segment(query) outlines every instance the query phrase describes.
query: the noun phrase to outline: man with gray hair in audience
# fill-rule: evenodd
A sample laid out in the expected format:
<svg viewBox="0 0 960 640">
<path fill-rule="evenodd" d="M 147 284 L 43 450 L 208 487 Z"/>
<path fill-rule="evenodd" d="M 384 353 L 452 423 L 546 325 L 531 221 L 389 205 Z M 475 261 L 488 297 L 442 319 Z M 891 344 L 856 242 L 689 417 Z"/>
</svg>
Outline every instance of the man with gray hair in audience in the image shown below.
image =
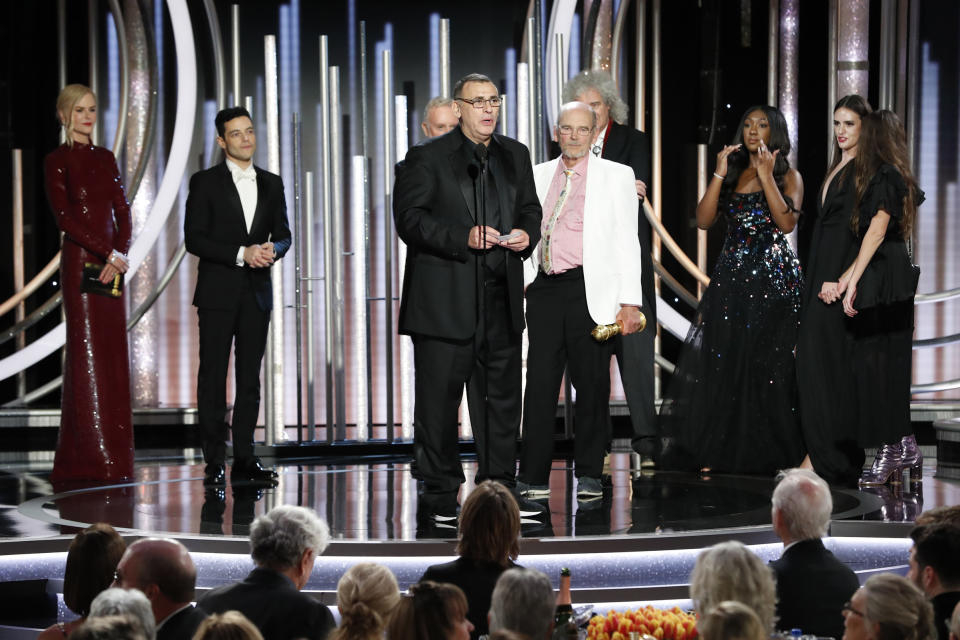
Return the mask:
<svg viewBox="0 0 960 640">
<path fill-rule="evenodd" d="M 826 535 L 833 506 L 830 490 L 826 482 L 812 471 L 800 468 L 783 471 L 772 498 L 772 518 L 774 531 L 783 542 L 784 550 L 781 558 L 771 563 L 776 576 L 778 629 L 800 628 L 804 634 L 840 638 L 844 631 L 841 611 L 860 585 L 854 572 L 825 548 L 821 538 Z"/>
<path fill-rule="evenodd" d="M 256 567 L 243 581 L 213 589 L 198 602 L 198 606 L 209 614 L 222 613 L 229 610 L 237 610 L 247 617 L 259 629 L 265 640 L 291 640 L 295 638 L 322 640 L 335 626 L 333 616 L 327 607 L 301 591 L 307 583 L 313 569 L 315 560 L 329 545 L 329 533 L 327 525 L 309 508 L 284 505 L 276 507 L 255 520 L 251 526 L 250 541 L 251 555 Z"/>
<path fill-rule="evenodd" d="M 142 592 L 136 589 L 126 589 L 115 587 L 111 587 L 98 594 L 91 604 L 88 620 L 92 618 L 100 618 L 110 616 L 124 616 L 135 619 L 141 626 L 148 640 L 155 640 L 156 634 L 156 626 L 152 609 L 150 602 Z"/>
<path fill-rule="evenodd" d="M 522 634 L 531 640 L 549 640 L 552 634 L 554 617 L 556 606 L 556 597 L 548 577 L 537 569 L 513 568 L 504 572 L 497 581 L 491 597 L 491 606 L 488 615 L 489 626 L 491 633 L 503 630 L 507 630 Z"/>
<path fill-rule="evenodd" d="M 157 626 L 156 634 L 157 640 L 174 640 L 191 637 L 207 615 L 191 603 L 195 597 L 196 569 L 191 557 L 184 545 L 174 539 L 156 538 L 144 538 L 128 546 L 117 566 L 113 586 L 141 591 L 150 601 Z"/>
<path fill-rule="evenodd" d="M 425 139 L 437 137 L 450 131 L 458 126 L 459 120 L 453 109 L 453 98 L 438 96 L 431 99 L 425 107 L 421 127 Z"/>
</svg>

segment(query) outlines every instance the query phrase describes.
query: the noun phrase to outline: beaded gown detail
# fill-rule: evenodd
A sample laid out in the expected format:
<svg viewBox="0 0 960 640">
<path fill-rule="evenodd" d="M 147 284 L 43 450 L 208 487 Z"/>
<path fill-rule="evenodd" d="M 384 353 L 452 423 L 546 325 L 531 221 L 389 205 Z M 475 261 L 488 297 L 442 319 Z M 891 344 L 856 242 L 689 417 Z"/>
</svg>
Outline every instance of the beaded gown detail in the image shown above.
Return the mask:
<svg viewBox="0 0 960 640">
<path fill-rule="evenodd" d="M 766 474 L 798 465 L 805 454 L 798 422 L 794 353 L 798 331 L 802 281 L 798 260 L 787 239 L 773 221 L 763 191 L 750 193 L 734 193 L 720 206 L 727 225 L 725 240 L 709 285 L 697 309 L 661 408 L 660 422 L 667 441 L 663 462 L 665 467 L 698 469 L 708 467 L 715 471 Z"/>
<path fill-rule="evenodd" d="M 132 228 L 130 211 L 114 156 L 108 149 L 75 143 L 71 148 L 63 144 L 44 159 L 47 195 L 63 237 L 60 273 L 66 322 L 66 337 L 59 436 L 51 480 L 55 482 L 91 481 L 100 482 L 120 481 L 132 478 L 134 454 L 125 305 L 124 299 L 80 292 L 84 262 L 103 265 L 113 250 L 126 254 L 129 248 Z"/>
</svg>

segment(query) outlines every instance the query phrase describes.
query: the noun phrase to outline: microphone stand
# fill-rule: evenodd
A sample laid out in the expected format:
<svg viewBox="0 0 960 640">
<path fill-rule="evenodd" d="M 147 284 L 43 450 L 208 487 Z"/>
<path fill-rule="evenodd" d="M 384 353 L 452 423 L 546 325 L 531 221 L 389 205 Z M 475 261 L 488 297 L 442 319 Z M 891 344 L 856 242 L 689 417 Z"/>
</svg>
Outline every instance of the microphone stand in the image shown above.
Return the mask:
<svg viewBox="0 0 960 640">
<path fill-rule="evenodd" d="M 482 389 L 483 411 L 482 430 L 484 439 L 482 463 L 478 469 L 478 475 L 485 480 L 489 475 L 489 431 L 488 362 L 489 356 L 487 302 L 486 296 L 487 290 L 487 248 L 482 248 L 476 262 L 478 271 L 477 304 L 477 324 L 483 327 L 482 341 L 483 375 Z M 476 164 L 470 167 L 476 169 L 476 176 L 474 181 L 475 205 L 484 246 L 486 242 L 485 230 L 487 225 L 487 216 L 485 194 L 485 175 L 487 156 L 487 148 L 480 142 L 475 152 Z M 477 347 L 475 338 L 474 342 L 475 360 Z"/>
</svg>

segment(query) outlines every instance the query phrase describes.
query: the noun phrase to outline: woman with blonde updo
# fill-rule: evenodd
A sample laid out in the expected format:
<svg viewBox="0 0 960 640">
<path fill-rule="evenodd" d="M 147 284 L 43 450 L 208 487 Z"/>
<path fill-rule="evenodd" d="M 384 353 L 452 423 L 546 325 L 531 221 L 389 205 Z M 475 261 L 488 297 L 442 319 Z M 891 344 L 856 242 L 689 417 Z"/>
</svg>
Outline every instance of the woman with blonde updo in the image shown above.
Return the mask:
<svg viewBox="0 0 960 640">
<path fill-rule="evenodd" d="M 844 618 L 844 631 L 843 640 L 936 640 L 937 634 L 933 620 L 933 607 L 922 592 L 906 578 L 893 574 L 879 574 L 870 577 L 845 606 L 842 613 Z"/>
<path fill-rule="evenodd" d="M 392 572 L 384 566 L 374 563 L 359 563 L 348 570 L 338 582 L 337 593 L 337 604 L 341 617 L 340 626 L 330 634 L 329 640 L 364 640 L 381 638 L 384 630 L 390 618 L 400 601 L 399 586 Z"/>
<path fill-rule="evenodd" d="M 263 640 L 263 636 L 255 625 L 239 611 L 231 610 L 220 614 L 213 614 L 202 622 L 193 636 L 191 640 Z"/>
</svg>

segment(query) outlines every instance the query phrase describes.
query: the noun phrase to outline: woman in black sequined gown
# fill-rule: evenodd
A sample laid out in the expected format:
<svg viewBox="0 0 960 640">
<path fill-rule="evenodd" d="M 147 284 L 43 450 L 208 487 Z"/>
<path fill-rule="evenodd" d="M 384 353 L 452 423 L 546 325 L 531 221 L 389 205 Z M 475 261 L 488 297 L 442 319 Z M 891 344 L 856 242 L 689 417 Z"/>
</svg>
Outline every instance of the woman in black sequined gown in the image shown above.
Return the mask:
<svg viewBox="0 0 960 640">
<path fill-rule="evenodd" d="M 700 301 L 661 409 L 660 420 L 667 443 L 661 463 L 668 468 L 692 468 L 726 472 L 766 474 L 799 464 L 805 455 L 798 423 L 794 357 L 802 286 L 799 263 L 785 236 L 796 224 L 803 192 L 801 176 L 787 162 L 790 145 L 784 118 L 776 108 L 765 106 L 748 109 L 734 142 L 718 154 L 716 171 L 697 209 L 698 227 L 708 229 L 721 214 L 727 223 L 726 238 L 708 288 Z"/>
</svg>

